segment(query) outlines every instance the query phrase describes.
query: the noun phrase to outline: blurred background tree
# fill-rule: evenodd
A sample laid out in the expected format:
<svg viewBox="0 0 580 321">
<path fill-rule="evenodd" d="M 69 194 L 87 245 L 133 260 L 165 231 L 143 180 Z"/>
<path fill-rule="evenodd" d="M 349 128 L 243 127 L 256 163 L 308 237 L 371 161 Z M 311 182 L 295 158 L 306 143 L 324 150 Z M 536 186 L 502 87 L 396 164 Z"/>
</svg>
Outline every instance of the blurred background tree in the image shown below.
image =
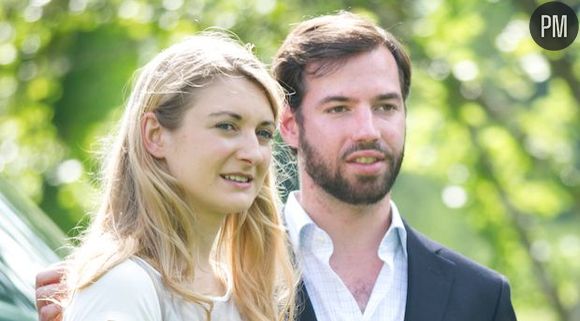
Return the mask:
<svg viewBox="0 0 580 321">
<path fill-rule="evenodd" d="M 419 230 L 474 259 L 507 275 L 511 281 L 515 306 L 520 320 L 579 321 L 580 315 L 580 41 L 561 51 L 549 52 L 534 44 L 527 29 L 530 15 L 539 4 L 533 0 L 449 0 L 357 1 L 201 0 L 0 0 L 0 173 L 41 206 L 69 235 L 76 235 L 78 222 L 94 208 L 97 199 L 99 162 L 95 152 L 120 115 L 134 71 L 163 48 L 185 36 L 215 25 L 232 30 L 244 41 L 255 44 L 256 54 L 267 64 L 293 23 L 313 16 L 345 9 L 360 13 L 381 24 L 400 38 L 410 51 L 415 69 L 408 107 L 407 155 L 393 195 L 405 217 Z M 580 4 L 568 2 L 578 14 Z"/>
</svg>

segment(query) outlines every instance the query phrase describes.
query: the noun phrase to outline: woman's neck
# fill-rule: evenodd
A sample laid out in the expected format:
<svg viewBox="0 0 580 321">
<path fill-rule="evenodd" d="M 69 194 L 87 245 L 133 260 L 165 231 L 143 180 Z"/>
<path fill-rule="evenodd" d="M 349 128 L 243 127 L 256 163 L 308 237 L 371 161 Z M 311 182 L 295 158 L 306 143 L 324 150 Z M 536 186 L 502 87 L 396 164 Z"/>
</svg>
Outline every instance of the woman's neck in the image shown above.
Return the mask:
<svg viewBox="0 0 580 321">
<path fill-rule="evenodd" d="M 201 294 L 212 296 L 221 296 L 225 295 L 226 289 L 222 281 L 217 277 L 211 264 L 212 252 L 217 236 L 228 214 L 222 215 L 215 213 L 196 213 L 197 217 L 196 222 L 196 244 L 193 245 L 196 257 L 195 277 L 193 286 Z"/>
</svg>

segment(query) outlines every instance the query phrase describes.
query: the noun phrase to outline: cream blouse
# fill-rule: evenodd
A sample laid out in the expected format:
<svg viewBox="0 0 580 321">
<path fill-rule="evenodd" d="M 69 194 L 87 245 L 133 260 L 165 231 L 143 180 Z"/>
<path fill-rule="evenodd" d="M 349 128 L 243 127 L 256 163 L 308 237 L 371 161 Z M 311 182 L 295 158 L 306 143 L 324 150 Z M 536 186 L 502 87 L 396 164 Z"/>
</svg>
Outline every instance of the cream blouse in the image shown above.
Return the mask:
<svg viewBox="0 0 580 321">
<path fill-rule="evenodd" d="M 106 273 L 93 284 L 75 294 L 70 303 L 64 310 L 64 321 L 201 321 L 205 321 L 205 311 L 200 305 L 189 302 L 174 294 L 163 285 L 159 272 L 142 259 L 135 257 L 126 260 Z M 242 321 L 238 311 L 231 299 L 231 293 L 229 289 L 225 296 L 213 298 L 214 306 L 211 315 L 211 321 Z"/>
</svg>

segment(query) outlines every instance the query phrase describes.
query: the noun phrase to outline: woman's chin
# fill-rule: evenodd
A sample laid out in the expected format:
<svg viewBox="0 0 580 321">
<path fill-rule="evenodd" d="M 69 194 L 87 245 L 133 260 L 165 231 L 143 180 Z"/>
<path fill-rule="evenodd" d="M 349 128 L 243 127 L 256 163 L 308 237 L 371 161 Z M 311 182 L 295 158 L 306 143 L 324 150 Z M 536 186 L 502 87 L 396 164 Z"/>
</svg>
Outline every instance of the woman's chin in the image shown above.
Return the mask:
<svg viewBox="0 0 580 321">
<path fill-rule="evenodd" d="M 233 202 L 229 204 L 222 204 L 223 211 L 221 212 L 230 214 L 233 213 L 242 213 L 246 211 L 250 208 L 254 201 L 250 202 L 244 201 L 246 202 Z"/>
</svg>

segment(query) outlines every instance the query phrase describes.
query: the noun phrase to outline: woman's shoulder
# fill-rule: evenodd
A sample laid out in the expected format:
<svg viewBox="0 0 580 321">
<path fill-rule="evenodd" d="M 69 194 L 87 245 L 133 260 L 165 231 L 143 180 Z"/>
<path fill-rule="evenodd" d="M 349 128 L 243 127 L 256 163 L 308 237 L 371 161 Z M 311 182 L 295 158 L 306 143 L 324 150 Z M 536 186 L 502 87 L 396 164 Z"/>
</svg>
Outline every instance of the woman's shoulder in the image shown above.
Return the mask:
<svg viewBox="0 0 580 321">
<path fill-rule="evenodd" d="M 65 321 L 72 320 L 92 320 L 96 318 L 104 320 L 161 320 L 161 310 L 153 276 L 144 264 L 131 257 L 125 260 L 108 271 L 97 280 L 89 286 L 75 293 L 70 304 L 65 310 Z"/>
<path fill-rule="evenodd" d="M 140 259 L 131 258 L 125 260 L 108 271 L 104 274 L 89 287 L 96 291 L 104 288 L 110 295 L 111 290 L 115 290 L 120 291 L 121 294 L 128 293 L 134 295 L 138 293 L 154 295 L 156 293 L 152 275 L 147 269 L 144 264 L 139 261 Z"/>
</svg>

